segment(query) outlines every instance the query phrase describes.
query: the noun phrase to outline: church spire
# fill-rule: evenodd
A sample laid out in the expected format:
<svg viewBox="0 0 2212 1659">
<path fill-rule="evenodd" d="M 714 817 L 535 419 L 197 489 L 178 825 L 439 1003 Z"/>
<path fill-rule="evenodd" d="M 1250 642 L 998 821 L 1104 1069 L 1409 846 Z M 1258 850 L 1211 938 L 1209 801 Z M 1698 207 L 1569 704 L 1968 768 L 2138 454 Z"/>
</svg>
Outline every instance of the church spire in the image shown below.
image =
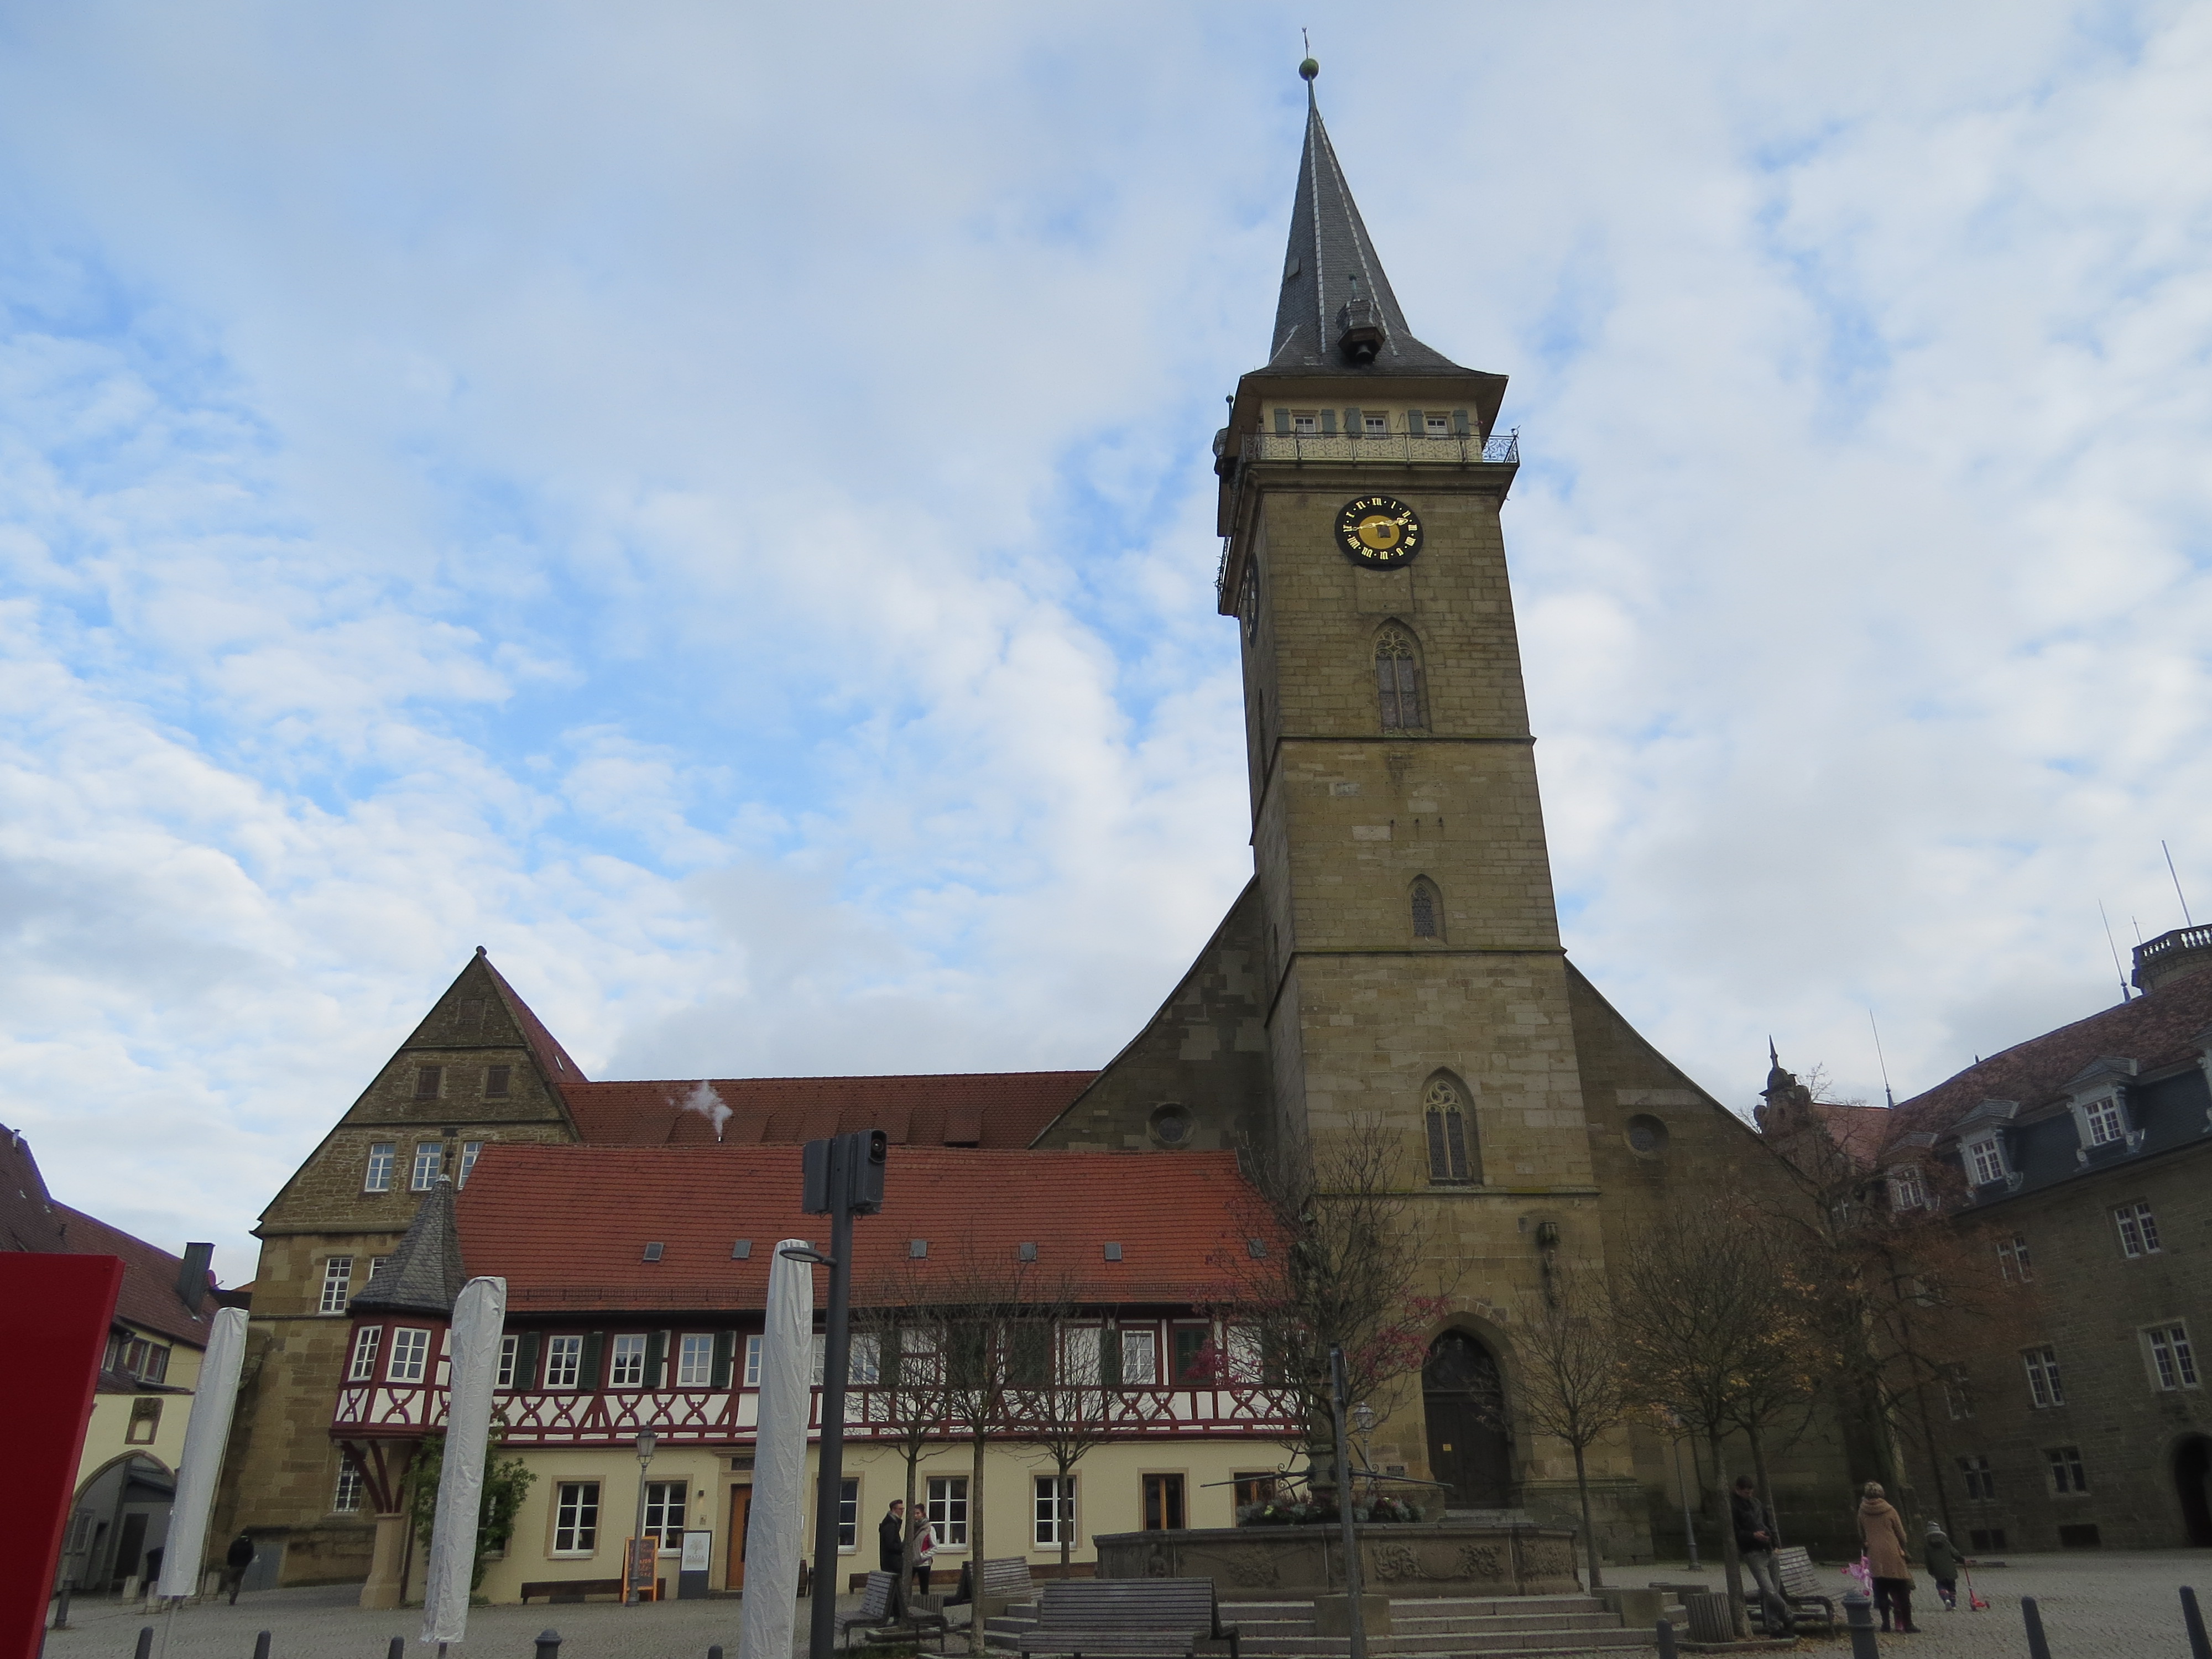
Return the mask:
<svg viewBox="0 0 2212 1659">
<path fill-rule="evenodd" d="M 1308 84 L 1308 120 L 1268 368 L 1276 370 L 1328 370 L 1346 373 L 1465 372 L 1413 336 L 1351 194 L 1321 116 L 1312 86 L 1320 65 L 1310 57 L 1299 67 Z"/>
</svg>

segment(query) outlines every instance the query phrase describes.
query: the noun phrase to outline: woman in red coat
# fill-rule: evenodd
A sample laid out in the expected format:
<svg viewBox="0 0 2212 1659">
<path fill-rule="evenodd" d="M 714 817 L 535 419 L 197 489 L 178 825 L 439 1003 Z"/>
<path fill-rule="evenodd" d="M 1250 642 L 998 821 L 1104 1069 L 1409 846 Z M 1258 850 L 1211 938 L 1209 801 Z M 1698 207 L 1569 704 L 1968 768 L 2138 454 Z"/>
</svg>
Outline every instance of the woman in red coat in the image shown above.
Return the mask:
<svg viewBox="0 0 2212 1659">
<path fill-rule="evenodd" d="M 1911 1577 L 1908 1540 L 1904 1524 L 1896 1510 L 1886 1501 L 1882 1486 L 1871 1481 L 1865 1486 L 1857 1518 L 1873 1582 L 1874 1598 L 1884 1631 L 1893 1630 L 1893 1612 L 1898 1632 L 1917 1633 L 1911 1615 Z"/>
</svg>

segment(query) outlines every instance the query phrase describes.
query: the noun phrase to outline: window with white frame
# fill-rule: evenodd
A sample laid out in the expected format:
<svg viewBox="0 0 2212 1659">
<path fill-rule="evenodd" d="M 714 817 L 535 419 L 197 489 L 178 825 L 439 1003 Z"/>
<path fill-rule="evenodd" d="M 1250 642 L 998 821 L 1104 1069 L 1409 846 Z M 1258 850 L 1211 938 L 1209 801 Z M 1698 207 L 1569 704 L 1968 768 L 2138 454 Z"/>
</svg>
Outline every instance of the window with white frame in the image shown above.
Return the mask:
<svg viewBox="0 0 2212 1659">
<path fill-rule="evenodd" d="M 612 1388 L 638 1388 L 643 1386 L 647 1338 L 641 1334 L 620 1334 L 613 1338 L 611 1363 L 608 1385 Z"/>
<path fill-rule="evenodd" d="M 331 1257 L 326 1260 L 325 1277 L 321 1286 L 318 1311 L 323 1315 L 343 1314 L 346 1310 L 353 1271 L 354 1257 L 347 1255 Z"/>
<path fill-rule="evenodd" d="M 760 1387 L 763 1336 L 757 1334 L 748 1335 L 745 1339 L 744 1373 L 744 1386 L 750 1388 Z"/>
<path fill-rule="evenodd" d="M 2125 1139 L 2126 1126 L 2118 1096 L 2107 1096 L 2089 1103 L 2082 1108 L 2082 1116 L 2087 1130 L 2088 1144 L 2093 1146 L 2118 1142 Z"/>
<path fill-rule="evenodd" d="M 1061 1381 L 1068 1385 L 1095 1386 L 1101 1381 L 1101 1331 L 1098 1326 L 1075 1326 L 1062 1329 Z"/>
<path fill-rule="evenodd" d="M 944 1360 L 939 1329 L 933 1325 L 912 1325 L 902 1327 L 898 1334 L 899 1378 L 903 1386 L 918 1387 L 933 1385 L 943 1381 Z"/>
<path fill-rule="evenodd" d="M 1389 416 L 1386 411 L 1365 410 L 1361 413 L 1361 428 L 1364 434 L 1369 436 L 1383 436 L 1389 434 Z"/>
<path fill-rule="evenodd" d="M 2033 1262 L 2028 1243 L 2023 1235 L 2015 1234 L 2008 1238 L 2000 1240 L 1996 1246 L 2002 1276 L 2008 1283 L 2016 1279 L 2021 1283 L 2033 1282 Z"/>
<path fill-rule="evenodd" d="M 2132 1258 L 2160 1251 L 2160 1237 L 2152 1210 L 2148 1202 L 2137 1201 L 2117 1206 L 2112 1212 L 2124 1255 Z"/>
<path fill-rule="evenodd" d="M 853 1386 L 875 1386 L 881 1381 L 879 1337 L 874 1333 L 855 1333 L 849 1337 L 848 1382 Z"/>
<path fill-rule="evenodd" d="M 1996 1497 L 1993 1473 L 1986 1455 L 1960 1455 L 1956 1461 L 1963 1478 L 1967 1499 L 1974 1501 L 1993 1501 Z"/>
<path fill-rule="evenodd" d="M 1043 1475 L 1035 1477 L 1033 1540 L 1036 1547 L 1058 1548 L 1064 1540 L 1073 1545 L 1076 1541 L 1075 1523 L 1076 1476 Z"/>
<path fill-rule="evenodd" d="M 1971 1419 L 1975 1415 L 1973 1398 L 1965 1368 L 1954 1365 L 1948 1368 L 1943 1378 L 1944 1393 L 1949 1416 L 1954 1420 Z"/>
<path fill-rule="evenodd" d="M 1973 1142 L 1966 1149 L 1968 1164 L 1977 1185 L 1986 1185 L 2002 1181 L 2006 1177 L 2007 1170 L 2000 1139 L 1993 1135 Z"/>
<path fill-rule="evenodd" d="M 1442 413 L 1429 411 L 1424 413 L 1423 421 L 1425 434 L 1431 438 L 1443 438 L 1451 436 L 1450 417 Z"/>
<path fill-rule="evenodd" d="M 362 1481 L 360 1471 L 349 1461 L 342 1461 L 336 1484 L 331 1507 L 332 1511 L 339 1513 L 357 1513 L 361 1507 Z"/>
<path fill-rule="evenodd" d="M 2177 1323 L 2151 1327 L 2146 1331 L 2158 1389 L 2166 1391 L 2199 1387 L 2199 1379 L 2185 1324 Z"/>
<path fill-rule="evenodd" d="M 462 1144 L 459 1163 L 456 1176 L 456 1188 L 465 1188 L 474 1166 L 482 1152 L 484 1143 L 481 1141 L 469 1141 Z"/>
<path fill-rule="evenodd" d="M 1889 1179 L 1892 1209 L 1900 1211 L 1926 1207 L 1928 1203 L 1927 1191 L 1922 1171 L 1917 1164 L 1902 1164 L 1891 1170 Z"/>
<path fill-rule="evenodd" d="M 1120 1332 L 1122 1384 L 1126 1386 L 1156 1386 L 1158 1381 L 1158 1333 L 1151 1328 L 1125 1328 Z"/>
<path fill-rule="evenodd" d="M 558 1482 L 556 1488 L 554 1539 L 551 1553 L 556 1555 L 591 1555 L 596 1551 L 599 1519 L 600 1482 L 593 1481 Z"/>
<path fill-rule="evenodd" d="M 1301 410 L 1293 412 L 1292 425 L 1294 433 L 1300 436 L 1316 435 L 1319 430 L 1319 420 L 1317 411 Z"/>
<path fill-rule="evenodd" d="M 390 1190 L 395 1160 L 395 1146 L 393 1143 L 372 1143 L 369 1147 L 363 1191 L 372 1193 L 381 1193 Z"/>
<path fill-rule="evenodd" d="M 682 1336 L 679 1342 L 677 1384 L 680 1388 L 708 1388 L 712 1386 L 714 1368 L 713 1361 L 714 1337 L 706 1334 L 689 1334 Z"/>
<path fill-rule="evenodd" d="M 689 1480 L 649 1481 L 645 1484 L 643 1533 L 658 1540 L 658 1553 L 664 1555 L 680 1553 L 685 1520 Z"/>
<path fill-rule="evenodd" d="M 520 1338 L 517 1334 L 506 1334 L 501 1339 L 495 1386 L 501 1389 L 512 1389 L 515 1385 L 515 1376 L 519 1360 Z"/>
<path fill-rule="evenodd" d="M 362 1382 L 374 1380 L 382 1333 L 381 1326 L 367 1326 L 356 1331 L 348 1376 L 348 1381 Z"/>
<path fill-rule="evenodd" d="M 419 1382 L 424 1379 L 428 1364 L 431 1332 L 428 1329 L 410 1328 L 395 1328 L 390 1360 L 386 1373 L 387 1381 L 396 1383 Z"/>
<path fill-rule="evenodd" d="M 2038 1409 L 2063 1406 L 2064 1402 L 2058 1362 L 2053 1346 L 2045 1346 L 2024 1350 L 2022 1356 L 2031 1391 L 2032 1403 Z"/>
<path fill-rule="evenodd" d="M 926 1514 L 940 1548 L 965 1548 L 968 1542 L 968 1522 L 969 1484 L 967 1477 L 928 1477 L 926 1498 Z"/>
<path fill-rule="evenodd" d="M 549 1389 L 573 1389 L 578 1386 L 584 1338 L 580 1334 L 555 1335 L 548 1342 L 544 1387 Z"/>
<path fill-rule="evenodd" d="M 433 1189 L 442 1170 L 442 1142 L 433 1141 L 417 1144 L 415 1150 L 410 1182 L 410 1191 L 425 1192 Z"/>
<path fill-rule="evenodd" d="M 857 1477 L 844 1477 L 841 1482 L 838 1510 L 838 1548 L 841 1553 L 854 1553 L 858 1547 L 860 1482 Z"/>
<path fill-rule="evenodd" d="M 2086 1494 L 2088 1491 L 2081 1454 L 2078 1448 L 2069 1446 L 2045 1449 L 2045 1453 L 2051 1476 L 2054 1494 Z"/>
</svg>

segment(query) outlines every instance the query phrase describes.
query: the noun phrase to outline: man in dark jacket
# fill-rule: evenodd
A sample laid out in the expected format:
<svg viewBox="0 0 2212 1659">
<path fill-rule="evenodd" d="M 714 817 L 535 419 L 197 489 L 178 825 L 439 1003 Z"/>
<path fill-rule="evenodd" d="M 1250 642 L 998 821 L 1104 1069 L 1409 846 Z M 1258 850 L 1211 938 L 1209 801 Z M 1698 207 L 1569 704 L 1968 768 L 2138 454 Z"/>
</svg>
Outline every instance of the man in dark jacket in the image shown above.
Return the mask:
<svg viewBox="0 0 2212 1659">
<path fill-rule="evenodd" d="M 228 1589 L 229 1603 L 234 1605 L 242 1585 L 243 1579 L 256 1557 L 256 1549 L 250 1536 L 242 1532 L 230 1545 L 226 1555 L 222 1583 L 223 1588 Z"/>
<path fill-rule="evenodd" d="M 902 1499 L 892 1499 L 885 1516 L 879 1523 L 879 1569 L 896 1576 L 901 1572 L 904 1539 L 903 1504 Z"/>
<path fill-rule="evenodd" d="M 1771 1637 L 1794 1637 L 1794 1620 L 1788 1603 L 1783 1595 L 1774 1560 L 1774 1528 L 1771 1514 L 1759 1503 L 1751 1476 L 1738 1477 L 1730 1498 L 1732 1520 L 1739 1556 L 1758 1586 L 1765 1632 Z"/>
</svg>

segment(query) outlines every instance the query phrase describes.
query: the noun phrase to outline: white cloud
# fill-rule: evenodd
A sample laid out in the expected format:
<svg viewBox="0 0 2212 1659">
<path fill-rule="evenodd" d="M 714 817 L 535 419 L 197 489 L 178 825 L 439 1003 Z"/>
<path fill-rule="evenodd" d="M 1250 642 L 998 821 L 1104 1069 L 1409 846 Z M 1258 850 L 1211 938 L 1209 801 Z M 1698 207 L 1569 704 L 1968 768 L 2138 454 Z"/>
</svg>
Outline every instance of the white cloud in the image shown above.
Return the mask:
<svg viewBox="0 0 2212 1659">
<path fill-rule="evenodd" d="M 167 1243 L 216 1236 L 240 1277 L 249 1218 L 480 941 L 588 1066 L 630 1075 L 1097 1064 L 1162 997 L 1249 871 L 1233 633 L 1213 613 L 1210 432 L 1266 337 L 1303 104 L 1287 10 L 629 12 L 103 9 L 21 14 L 1 68 L 0 491 L 0 994 L 9 1006 L 0 1118 L 27 1130 L 62 1194 Z M 1970 7 L 1390 9 L 1317 46 L 1336 141 L 1418 331 L 1462 362 L 1510 372 L 1527 459 L 1508 522 L 1568 943 L 1610 995 L 1707 1085 L 1741 1102 L 1759 1078 L 1765 1036 L 1871 1090 L 1870 1005 L 1905 1088 L 2096 1004 L 2111 981 L 2095 901 L 2155 932 L 2177 920 L 2156 842 L 2212 870 L 2203 820 L 2212 181 L 2202 98 L 2212 24 L 2201 8 Z"/>
</svg>

